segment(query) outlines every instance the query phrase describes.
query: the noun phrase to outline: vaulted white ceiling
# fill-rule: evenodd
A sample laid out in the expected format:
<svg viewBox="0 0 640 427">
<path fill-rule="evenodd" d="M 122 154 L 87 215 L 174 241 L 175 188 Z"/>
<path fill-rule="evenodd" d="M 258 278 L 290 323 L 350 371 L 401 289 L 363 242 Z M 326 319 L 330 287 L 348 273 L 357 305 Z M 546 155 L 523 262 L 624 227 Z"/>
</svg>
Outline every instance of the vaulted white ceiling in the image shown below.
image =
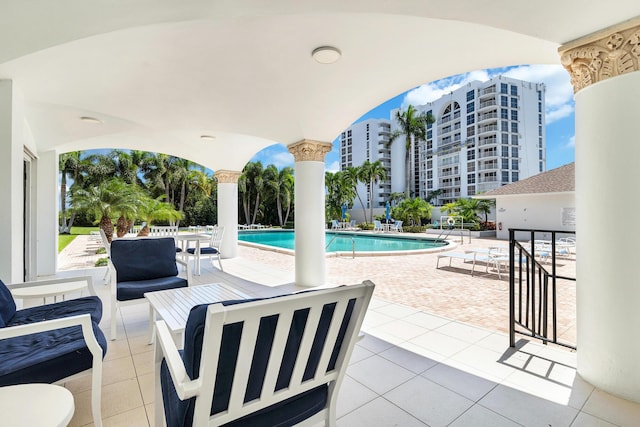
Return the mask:
<svg viewBox="0 0 640 427">
<path fill-rule="evenodd" d="M 194 160 L 210 168 L 240 170 L 255 153 L 274 143 L 288 144 L 304 139 L 330 141 L 362 114 L 391 97 L 423 83 L 462 72 L 483 68 L 535 63 L 559 63 L 558 45 L 640 15 L 640 2 L 625 0 L 590 4 L 577 0 L 524 2 L 509 0 L 460 0 L 447 2 L 428 0 L 380 0 L 358 1 L 332 0 L 187 0 L 116 0 L 92 3 L 85 0 L 3 0 L 0 4 L 0 79 L 11 79 L 25 98 L 26 120 L 38 151 L 98 148 L 133 148 L 167 153 Z M 325 45 L 335 46 L 343 52 L 340 61 L 330 65 L 319 64 L 311 58 L 312 49 Z M 80 121 L 81 115 L 100 118 L 102 125 Z M 215 135 L 215 140 L 201 140 L 200 135 Z"/>
</svg>

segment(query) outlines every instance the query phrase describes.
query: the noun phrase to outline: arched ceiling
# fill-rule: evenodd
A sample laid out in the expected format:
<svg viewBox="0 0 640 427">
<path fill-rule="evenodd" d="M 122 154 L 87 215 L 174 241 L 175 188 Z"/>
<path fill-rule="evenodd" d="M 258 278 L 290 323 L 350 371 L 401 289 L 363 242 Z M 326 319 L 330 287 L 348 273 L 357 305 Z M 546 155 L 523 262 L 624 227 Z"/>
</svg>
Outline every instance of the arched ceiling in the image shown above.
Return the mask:
<svg viewBox="0 0 640 427">
<path fill-rule="evenodd" d="M 523 2 L 509 0 L 437 2 L 429 0 L 373 0 L 361 2 L 329 0 L 297 1 L 231 0 L 225 1 L 113 0 L 108 2 L 24 0 L 3 0 L 0 13 L 0 79 L 11 79 L 24 97 L 26 120 L 38 151 L 101 148 L 132 148 L 167 153 L 194 160 L 212 169 L 240 170 L 255 153 L 274 143 L 288 144 L 304 139 L 331 141 L 356 118 L 385 100 L 422 83 L 469 70 L 519 64 L 559 62 L 558 45 L 640 15 L 640 2 L 627 0 L 586 6 L 579 0 Z M 343 57 L 334 65 L 317 64 L 311 57 L 311 50 L 324 44 L 340 48 Z M 98 117 L 102 125 L 80 121 L 80 116 Z M 200 135 L 215 135 L 215 140 L 201 140 Z"/>
</svg>

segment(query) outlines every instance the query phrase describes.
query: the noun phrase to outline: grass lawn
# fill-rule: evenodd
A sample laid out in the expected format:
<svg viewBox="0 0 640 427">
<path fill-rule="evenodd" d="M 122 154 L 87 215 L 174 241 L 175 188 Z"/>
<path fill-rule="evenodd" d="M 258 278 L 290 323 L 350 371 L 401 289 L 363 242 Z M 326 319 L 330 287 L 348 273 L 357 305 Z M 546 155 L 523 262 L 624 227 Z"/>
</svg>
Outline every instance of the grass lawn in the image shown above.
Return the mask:
<svg viewBox="0 0 640 427">
<path fill-rule="evenodd" d="M 71 227 L 71 234 L 67 235 L 59 235 L 58 244 L 58 254 L 79 235 L 88 235 L 92 231 L 97 231 L 100 229 L 96 226 L 94 227 Z"/>
</svg>

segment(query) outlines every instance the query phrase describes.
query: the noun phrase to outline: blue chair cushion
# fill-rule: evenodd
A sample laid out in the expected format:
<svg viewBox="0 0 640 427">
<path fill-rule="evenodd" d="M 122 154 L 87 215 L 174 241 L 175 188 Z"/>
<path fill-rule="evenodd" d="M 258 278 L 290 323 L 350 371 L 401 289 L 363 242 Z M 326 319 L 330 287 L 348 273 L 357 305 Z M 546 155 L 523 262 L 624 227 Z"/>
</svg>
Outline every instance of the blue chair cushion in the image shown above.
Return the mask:
<svg viewBox="0 0 640 427">
<path fill-rule="evenodd" d="M 124 301 L 144 298 L 144 293 L 184 287 L 188 286 L 187 280 L 177 276 L 167 277 L 157 278 L 150 280 L 142 280 L 122 282 L 117 282 L 117 301 Z"/>
<path fill-rule="evenodd" d="M 176 250 L 175 243 L 173 238 L 144 238 L 131 240 L 125 239 L 115 240 L 111 243 L 110 258 L 116 269 L 117 273 L 117 282 L 125 282 L 140 281 L 175 276 L 179 275 L 175 260 L 176 256 Z"/>
<path fill-rule="evenodd" d="M 32 323 L 47 320 L 83 314 L 90 314 L 93 322 L 99 323 L 102 317 L 102 301 L 96 296 L 89 296 L 55 303 L 32 307 L 16 311 L 15 315 L 7 322 L 6 326 L 13 326 Z"/>
<path fill-rule="evenodd" d="M 216 254 L 219 252 L 216 248 L 208 247 L 203 247 L 201 248 L 200 249 L 200 254 L 210 254 L 208 255 Z M 193 254 L 195 253 L 195 248 L 188 248 L 187 251 L 188 253 Z"/>
<path fill-rule="evenodd" d="M 0 386 L 29 383 L 52 383 L 92 367 L 92 356 L 85 344 L 80 326 L 65 328 L 0 340 Z M 107 343 L 104 335 L 96 323 L 92 323 L 94 333 L 103 351 L 103 358 L 106 353 Z"/>
<path fill-rule="evenodd" d="M 322 410 L 326 406 L 327 391 L 326 386 L 322 386 L 269 407 L 228 424 L 230 426 L 248 426 L 261 425 L 270 426 L 295 424 Z M 221 341 L 221 355 L 218 363 L 211 415 L 227 410 L 239 347 L 243 323 L 224 325 Z M 278 315 L 261 318 L 244 401 L 248 402 L 260 396 L 265 377 L 278 319 Z M 184 350 L 182 354 L 187 373 L 191 379 L 198 378 L 208 304 L 192 307 L 186 326 Z M 295 311 L 292 321 L 280 370 L 276 383 L 276 390 L 280 390 L 289 386 L 299 348 L 306 324 L 309 309 Z M 190 426 L 192 422 L 195 399 L 179 401 L 167 369 L 167 374 L 161 376 L 166 417 L 168 426 Z M 318 367 L 323 346 L 332 320 L 335 304 L 327 304 L 323 308 L 308 362 L 303 375 L 303 381 L 313 378 Z M 350 300 L 338 334 L 338 338 L 328 365 L 325 369 L 329 371 L 334 368 L 356 300 Z M 258 299 L 225 301 L 221 302 L 225 306 L 248 302 Z M 305 416 L 290 424 L 286 420 L 292 420 L 300 414 Z M 275 420 L 280 420 L 283 424 L 278 424 Z"/>
<path fill-rule="evenodd" d="M 16 312 L 16 307 L 15 302 L 11 293 L 4 283 L 0 279 L 0 327 L 5 327 L 8 321 L 13 317 Z"/>
</svg>

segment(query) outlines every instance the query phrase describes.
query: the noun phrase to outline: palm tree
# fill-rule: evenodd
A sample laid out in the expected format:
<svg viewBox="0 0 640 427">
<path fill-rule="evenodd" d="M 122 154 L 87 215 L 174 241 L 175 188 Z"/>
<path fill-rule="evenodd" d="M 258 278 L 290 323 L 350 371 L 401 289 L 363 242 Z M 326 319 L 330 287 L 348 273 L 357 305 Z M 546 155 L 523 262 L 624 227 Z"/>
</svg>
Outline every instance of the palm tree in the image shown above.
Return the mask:
<svg viewBox="0 0 640 427">
<path fill-rule="evenodd" d="M 131 197 L 131 187 L 118 178 L 113 178 L 97 185 L 86 189 L 79 188 L 71 192 L 71 197 L 74 210 L 86 212 L 94 216 L 94 218 L 100 218 L 99 222 L 99 226 L 105 233 L 109 242 L 112 240 L 114 228 L 111 218 L 112 214 L 119 212 L 126 206 L 132 202 Z"/>
<path fill-rule="evenodd" d="M 436 200 L 437 202 L 437 198 L 443 194 L 443 190 L 441 189 L 435 189 L 437 190 L 429 191 L 427 194 L 426 200 L 428 203 L 432 203 L 433 200 Z"/>
<path fill-rule="evenodd" d="M 286 217 L 283 218 L 283 205 L 287 204 L 287 217 L 290 208 L 291 194 L 293 190 L 293 167 L 286 167 L 279 171 L 278 170 L 275 165 L 269 165 L 264 172 L 266 187 L 270 189 L 273 193 L 273 197 L 276 203 L 276 209 L 280 226 L 284 225 L 286 221 Z"/>
<path fill-rule="evenodd" d="M 412 140 L 418 141 L 422 141 L 426 140 L 427 126 L 436 121 L 430 113 L 418 113 L 414 106 L 409 105 L 406 111 L 398 110 L 396 113 L 396 119 L 400 128 L 396 130 L 391 134 L 388 144 L 391 144 L 394 140 L 403 135 L 405 136 L 405 197 L 409 199 L 410 193 L 411 171 L 411 166 L 410 157 L 412 145 Z"/>
<path fill-rule="evenodd" d="M 355 197 L 351 180 L 342 170 L 334 173 L 330 172 L 325 172 L 325 182 L 326 194 L 325 203 L 326 207 L 325 211 L 326 219 L 340 218 L 342 205 L 351 203 Z"/>
<path fill-rule="evenodd" d="M 366 160 L 360 168 L 360 179 L 368 184 L 370 219 L 373 223 L 373 211 L 374 189 L 374 185 L 379 181 L 387 179 L 387 173 L 386 169 L 379 160 L 372 163 Z"/>
<path fill-rule="evenodd" d="M 243 173 L 240 178 L 238 187 L 239 191 L 242 195 L 243 208 L 247 224 L 254 224 L 259 210 L 263 188 L 264 188 L 264 169 L 262 164 L 259 160 L 255 162 L 249 162 L 243 169 Z M 254 202 L 253 209 L 253 213 L 251 213 L 251 207 L 252 201 Z"/>
<path fill-rule="evenodd" d="M 491 211 L 493 207 L 495 207 L 496 203 L 495 199 L 480 199 L 477 208 L 477 212 L 484 214 L 485 218 L 484 223 L 486 224 L 488 221 L 488 216 Z"/>
<path fill-rule="evenodd" d="M 401 202 L 395 210 L 399 213 L 397 216 L 406 220 L 412 225 L 420 225 L 422 218 L 430 219 L 431 215 L 432 205 L 420 198 L 416 198 L 412 199 L 406 199 Z"/>
<path fill-rule="evenodd" d="M 64 153 L 59 156 L 59 170 L 61 175 L 60 200 L 61 222 L 59 232 L 63 234 L 69 234 L 72 225 L 74 221 L 75 213 L 73 209 L 69 221 L 67 224 L 66 212 L 67 204 L 67 178 L 73 179 L 73 185 L 81 185 L 82 177 L 83 179 L 82 173 L 85 169 L 88 163 L 82 159 L 82 151 L 73 151 L 75 152 Z"/>
<path fill-rule="evenodd" d="M 350 180 L 346 183 L 351 185 L 353 189 L 352 191 L 358 199 L 362 208 L 363 212 L 363 216 L 365 223 L 367 222 L 366 217 L 366 207 L 362 200 L 358 191 L 358 185 L 361 180 L 362 171 L 361 173 L 361 167 L 347 167 L 344 171 L 344 178 Z"/>
<path fill-rule="evenodd" d="M 171 203 L 162 202 L 163 195 L 155 199 L 148 197 L 142 200 L 139 215 L 146 223 L 144 227 L 139 231 L 138 236 L 148 236 L 151 223 L 156 220 L 173 222 L 182 219 L 182 213 L 176 210 Z"/>
<path fill-rule="evenodd" d="M 392 207 L 393 206 L 397 206 L 399 202 L 400 202 L 405 199 L 405 195 L 404 193 L 396 192 L 392 192 L 389 197 L 389 201 Z"/>
</svg>

